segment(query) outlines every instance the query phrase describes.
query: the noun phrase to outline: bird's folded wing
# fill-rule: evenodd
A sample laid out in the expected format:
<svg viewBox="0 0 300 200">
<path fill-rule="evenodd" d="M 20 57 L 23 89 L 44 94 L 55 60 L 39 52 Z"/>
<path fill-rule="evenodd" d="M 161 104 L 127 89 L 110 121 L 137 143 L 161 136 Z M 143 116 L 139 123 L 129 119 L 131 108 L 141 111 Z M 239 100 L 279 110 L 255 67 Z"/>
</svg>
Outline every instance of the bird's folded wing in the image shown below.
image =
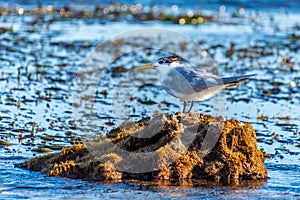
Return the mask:
<svg viewBox="0 0 300 200">
<path fill-rule="evenodd" d="M 170 71 L 166 78 L 162 81 L 162 84 L 163 88 L 167 90 L 170 94 L 174 96 L 172 93 L 191 94 L 196 92 L 200 92 L 208 89 L 212 87 L 223 85 L 223 80 L 219 77 L 202 71 L 202 72 L 195 70 L 191 68 L 185 68 L 179 67 L 171 70 Z"/>
</svg>

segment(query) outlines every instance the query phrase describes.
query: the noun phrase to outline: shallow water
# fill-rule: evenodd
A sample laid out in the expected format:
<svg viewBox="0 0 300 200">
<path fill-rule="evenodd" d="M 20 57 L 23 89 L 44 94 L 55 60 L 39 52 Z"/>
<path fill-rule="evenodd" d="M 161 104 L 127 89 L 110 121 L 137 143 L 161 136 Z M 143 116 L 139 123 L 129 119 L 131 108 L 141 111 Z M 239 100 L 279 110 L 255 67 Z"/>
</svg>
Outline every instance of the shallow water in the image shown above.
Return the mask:
<svg viewBox="0 0 300 200">
<path fill-rule="evenodd" d="M 208 23 L 197 26 L 188 25 L 184 26 L 158 22 L 110 22 L 100 23 L 97 19 L 55 20 L 47 30 L 44 24 L 30 25 L 35 16 L 0 16 L 0 27 L 13 27 L 13 32 L 0 33 L 0 106 L 0 140 L 12 143 L 10 146 L 0 145 L 0 199 L 26 198 L 30 199 L 95 198 L 113 198 L 120 199 L 137 197 L 146 199 L 163 198 L 187 198 L 194 199 L 233 198 L 300 198 L 300 113 L 300 81 L 299 76 L 300 64 L 300 40 L 292 37 L 299 34 L 300 15 L 293 10 L 300 9 L 291 2 L 279 1 L 280 7 L 265 8 L 270 4 L 262 4 L 258 12 L 254 11 L 257 1 L 252 1 L 245 17 L 233 18 L 229 14 L 222 18 L 220 23 Z M 79 137 L 84 138 L 76 129 L 76 121 L 74 117 L 73 92 L 78 71 L 83 68 L 89 54 L 99 44 L 115 34 L 143 27 L 162 27 L 185 34 L 201 44 L 202 49 L 211 56 L 217 65 L 218 72 L 225 76 L 234 74 L 257 73 L 257 76 L 239 87 L 226 90 L 221 96 L 226 98 L 223 115 L 227 118 L 233 117 L 251 123 L 257 132 L 258 146 L 272 157 L 265 160 L 269 178 L 263 186 L 246 186 L 241 188 L 158 186 L 151 184 L 121 183 L 108 184 L 100 183 L 90 183 L 78 180 L 62 179 L 13 167 L 15 163 L 21 162 L 37 155 L 43 155 L 38 151 L 55 151 L 80 141 Z M 128 70 L 139 64 L 143 64 L 143 59 L 132 61 L 133 56 L 140 58 L 147 55 L 139 54 L 128 54 L 112 63 L 102 76 L 102 80 L 97 87 L 96 103 L 96 120 L 90 127 L 96 127 L 101 134 L 118 125 L 118 119 L 113 119 L 112 105 L 114 96 L 113 89 Z M 133 94 L 133 100 L 126 102 L 132 121 L 157 112 L 176 112 L 182 108 L 182 102 L 169 96 L 159 87 L 158 76 L 155 72 L 148 72 L 147 76 L 140 74 L 136 75 L 151 81 L 152 85 L 146 85 Z M 197 103 L 193 111 L 217 114 L 213 110 L 217 96 L 211 100 Z M 205 6 L 209 12 L 217 12 L 220 4 L 209 1 Z M 235 44 L 233 53 L 226 58 L 226 53 L 230 48 L 231 43 Z M 125 71 L 111 70 L 124 65 Z M 106 85 L 104 80 L 115 80 L 112 84 Z M 233 10 L 237 10 L 234 4 L 227 6 Z M 239 4 L 249 4 L 244 1 L 238 1 Z M 34 3 L 30 3 L 25 6 L 33 7 Z M 285 11 L 292 6 L 291 13 Z M 155 53 L 149 58 L 155 58 Z M 92 120 L 95 115 L 90 115 Z"/>
</svg>

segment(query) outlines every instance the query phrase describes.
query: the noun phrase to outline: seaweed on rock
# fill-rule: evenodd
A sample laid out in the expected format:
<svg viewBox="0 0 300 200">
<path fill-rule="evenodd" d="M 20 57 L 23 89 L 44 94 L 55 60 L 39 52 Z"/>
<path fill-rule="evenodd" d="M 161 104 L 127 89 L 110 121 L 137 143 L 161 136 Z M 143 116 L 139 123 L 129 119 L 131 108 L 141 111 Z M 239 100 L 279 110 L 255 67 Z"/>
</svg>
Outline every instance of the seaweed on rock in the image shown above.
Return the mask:
<svg viewBox="0 0 300 200">
<path fill-rule="evenodd" d="M 156 114 L 137 122 L 125 121 L 119 127 L 112 130 L 108 133 L 104 139 L 93 141 L 89 141 L 85 144 L 80 144 L 70 147 L 66 147 L 59 153 L 50 154 L 34 158 L 18 165 L 31 170 L 44 172 L 51 176 L 57 176 L 82 179 L 92 181 L 121 180 L 128 180 L 128 179 L 157 181 L 166 180 L 202 180 L 211 181 L 225 185 L 230 184 L 238 184 L 245 180 L 265 180 L 267 176 L 267 170 L 264 166 L 264 154 L 257 148 L 256 141 L 256 133 L 250 124 L 237 121 L 236 119 L 225 120 L 221 117 L 213 117 L 209 115 L 194 113 L 177 113 L 175 114 Z"/>
</svg>

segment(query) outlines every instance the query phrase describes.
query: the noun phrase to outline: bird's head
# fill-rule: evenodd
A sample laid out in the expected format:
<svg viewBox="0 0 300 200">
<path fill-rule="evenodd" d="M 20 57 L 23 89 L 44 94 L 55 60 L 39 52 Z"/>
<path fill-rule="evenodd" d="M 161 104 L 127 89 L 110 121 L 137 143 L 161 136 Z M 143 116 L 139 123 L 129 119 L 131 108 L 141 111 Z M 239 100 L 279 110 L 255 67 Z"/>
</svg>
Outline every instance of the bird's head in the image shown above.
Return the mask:
<svg viewBox="0 0 300 200">
<path fill-rule="evenodd" d="M 134 68 L 137 70 L 154 69 L 158 70 L 159 71 L 167 70 L 173 67 L 179 66 L 180 64 L 180 60 L 181 60 L 179 56 L 169 56 L 165 57 L 162 57 L 158 59 L 154 62 L 152 64 L 148 64 Z"/>
</svg>

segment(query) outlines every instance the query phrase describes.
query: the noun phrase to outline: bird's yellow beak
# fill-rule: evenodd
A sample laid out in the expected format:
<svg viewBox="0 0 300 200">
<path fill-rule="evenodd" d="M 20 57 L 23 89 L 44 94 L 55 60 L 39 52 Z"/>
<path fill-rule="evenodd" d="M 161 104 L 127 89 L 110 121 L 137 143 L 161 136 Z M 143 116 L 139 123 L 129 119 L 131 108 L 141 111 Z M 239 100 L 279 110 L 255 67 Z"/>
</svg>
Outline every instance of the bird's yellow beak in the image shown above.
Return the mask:
<svg viewBox="0 0 300 200">
<path fill-rule="evenodd" d="M 151 69 L 155 69 L 155 67 L 151 64 L 145 64 L 147 65 L 143 65 L 136 68 L 133 70 L 142 70 Z"/>
</svg>

